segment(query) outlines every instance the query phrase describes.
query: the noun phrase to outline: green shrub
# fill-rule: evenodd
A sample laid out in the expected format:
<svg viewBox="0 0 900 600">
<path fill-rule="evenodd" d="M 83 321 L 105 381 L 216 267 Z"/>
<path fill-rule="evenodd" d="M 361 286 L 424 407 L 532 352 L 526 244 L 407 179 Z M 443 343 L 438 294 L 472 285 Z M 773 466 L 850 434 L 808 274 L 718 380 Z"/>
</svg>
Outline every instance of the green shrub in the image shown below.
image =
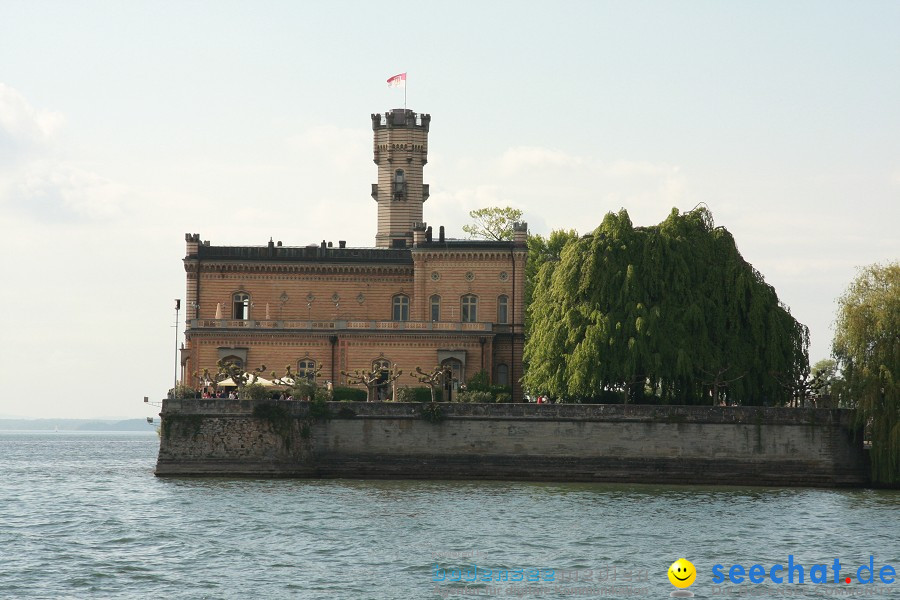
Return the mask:
<svg viewBox="0 0 900 600">
<path fill-rule="evenodd" d="M 433 424 L 436 424 L 442 421 L 445 417 L 441 406 L 437 403 L 430 403 L 423 404 L 420 413 L 423 419 Z"/>
<path fill-rule="evenodd" d="M 500 403 L 508 403 L 512 402 L 512 396 L 510 393 L 502 392 L 495 395 L 495 402 Z"/>
<path fill-rule="evenodd" d="M 289 391 L 293 400 L 304 401 L 327 401 L 331 400 L 328 390 L 310 381 L 303 380 L 294 385 Z"/>
<path fill-rule="evenodd" d="M 509 386 L 491 385 L 489 391 L 496 397 L 497 395 L 505 393 L 511 396 L 512 392 L 512 388 Z"/>
<path fill-rule="evenodd" d="M 620 391 L 604 390 L 598 395 L 593 397 L 583 398 L 580 399 L 580 403 L 585 404 L 624 404 L 627 398 L 625 393 Z"/>
<path fill-rule="evenodd" d="M 367 391 L 364 389 L 342 386 L 333 387 L 332 399 L 335 401 L 349 401 L 351 402 L 356 401 L 363 402 L 367 400 Z"/>
<path fill-rule="evenodd" d="M 421 387 L 412 387 L 398 388 L 397 393 L 397 402 L 432 402 L 430 387 L 423 386 Z M 435 389 L 435 401 L 437 402 L 441 401 L 442 394 L 440 389 Z"/>
<path fill-rule="evenodd" d="M 332 416 L 326 401 L 324 399 L 318 398 L 309 404 L 309 417 L 318 420 L 329 420 Z"/>
<path fill-rule="evenodd" d="M 457 401 L 465 403 L 489 403 L 494 401 L 493 395 L 487 391 L 466 391 L 464 392 L 460 392 L 457 396 Z"/>
<path fill-rule="evenodd" d="M 487 372 L 483 370 L 470 377 L 466 385 L 466 390 L 470 392 L 475 391 L 490 391 L 490 384 Z"/>
<path fill-rule="evenodd" d="M 406 387 L 401 387 L 396 390 L 396 394 L 394 400 L 397 402 L 415 402 L 415 393 L 412 388 Z"/>
<path fill-rule="evenodd" d="M 245 385 L 240 391 L 240 398 L 250 400 L 265 400 L 270 397 L 270 393 L 268 389 L 262 385 L 257 383 Z"/>
<path fill-rule="evenodd" d="M 168 395 L 168 399 L 183 399 L 199 397 L 197 390 L 192 387 L 182 384 L 178 384 L 176 387 L 169 390 Z"/>
</svg>

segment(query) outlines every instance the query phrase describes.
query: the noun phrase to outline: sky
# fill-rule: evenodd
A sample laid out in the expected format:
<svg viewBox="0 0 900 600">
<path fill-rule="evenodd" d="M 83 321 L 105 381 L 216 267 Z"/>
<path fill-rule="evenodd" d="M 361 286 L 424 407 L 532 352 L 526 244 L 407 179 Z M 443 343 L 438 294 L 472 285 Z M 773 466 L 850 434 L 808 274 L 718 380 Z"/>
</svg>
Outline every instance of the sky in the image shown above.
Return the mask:
<svg viewBox="0 0 900 600">
<path fill-rule="evenodd" d="M 657 224 L 674 208 L 685 211 L 704 203 L 811 335 L 810 362 L 829 357 L 837 299 L 863 265 L 900 259 L 900 2 L 755 1 L 751 2 L 432 2 L 408 5 L 360 2 L 67 2 L 3 0 L 0 11 L 0 271 L 6 316 L 0 341 L 0 362 L 5 368 L 0 417 L 142 418 L 158 411 L 141 400 L 162 398 L 175 379 L 175 298 L 185 298 L 184 233 L 196 232 L 214 245 L 262 245 L 272 238 L 290 246 L 346 239 L 351 246 L 373 246 L 376 226 L 370 114 L 404 106 L 403 91 L 386 87 L 386 78 L 407 71 L 407 107 L 432 116 L 425 180 L 431 186 L 424 219 L 460 238 L 470 210 L 490 206 L 519 207 L 534 234 L 565 228 L 590 233 L 608 212 L 626 208 L 636 226 Z"/>
</svg>

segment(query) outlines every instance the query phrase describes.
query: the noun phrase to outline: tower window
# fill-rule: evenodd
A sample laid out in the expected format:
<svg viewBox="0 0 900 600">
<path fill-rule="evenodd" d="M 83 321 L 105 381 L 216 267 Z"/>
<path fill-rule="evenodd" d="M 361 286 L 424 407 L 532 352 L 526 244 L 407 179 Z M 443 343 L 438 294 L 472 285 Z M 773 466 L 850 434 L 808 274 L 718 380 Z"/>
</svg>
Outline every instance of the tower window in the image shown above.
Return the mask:
<svg viewBox="0 0 900 600">
<path fill-rule="evenodd" d="M 431 321 L 435 322 L 440 321 L 441 303 L 441 297 L 438 295 L 432 295 L 430 299 L 431 315 Z"/>
<path fill-rule="evenodd" d="M 498 297 L 497 310 L 497 323 L 504 324 L 508 323 L 508 298 L 505 294 Z"/>
<path fill-rule="evenodd" d="M 462 296 L 461 303 L 461 312 L 462 322 L 477 322 L 477 296 L 470 294 L 466 295 Z"/>
<path fill-rule="evenodd" d="M 392 317 L 394 321 L 409 321 L 409 297 L 405 295 L 397 295 L 393 297 L 392 307 L 393 305 Z"/>
<path fill-rule="evenodd" d="M 249 319 L 250 300 L 250 296 L 245 293 L 238 292 L 233 294 L 233 314 L 232 318 L 236 320 L 245 320 Z"/>
<path fill-rule="evenodd" d="M 406 194 L 406 185 L 405 174 L 402 169 L 397 169 L 394 174 L 394 177 L 392 185 L 392 195 L 394 200 L 401 200 L 405 198 Z"/>
</svg>

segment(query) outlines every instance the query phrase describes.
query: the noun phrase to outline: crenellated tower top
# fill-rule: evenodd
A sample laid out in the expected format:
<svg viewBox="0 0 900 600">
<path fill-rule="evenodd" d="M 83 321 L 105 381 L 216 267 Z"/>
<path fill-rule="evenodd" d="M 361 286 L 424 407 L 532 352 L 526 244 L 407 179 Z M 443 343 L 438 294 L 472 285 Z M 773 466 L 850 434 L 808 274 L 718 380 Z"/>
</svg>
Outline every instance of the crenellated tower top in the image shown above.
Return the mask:
<svg viewBox="0 0 900 600">
<path fill-rule="evenodd" d="M 407 109 L 395 109 L 386 113 L 371 114 L 374 142 L 374 161 L 378 167 L 378 182 L 372 185 L 371 195 L 378 204 L 378 225 L 376 237 L 376 247 L 411 247 L 413 242 L 413 224 L 423 221 L 423 204 L 429 195 L 429 186 L 423 183 L 423 168 L 427 161 L 427 143 L 431 117 L 427 114 L 419 114 Z"/>
</svg>

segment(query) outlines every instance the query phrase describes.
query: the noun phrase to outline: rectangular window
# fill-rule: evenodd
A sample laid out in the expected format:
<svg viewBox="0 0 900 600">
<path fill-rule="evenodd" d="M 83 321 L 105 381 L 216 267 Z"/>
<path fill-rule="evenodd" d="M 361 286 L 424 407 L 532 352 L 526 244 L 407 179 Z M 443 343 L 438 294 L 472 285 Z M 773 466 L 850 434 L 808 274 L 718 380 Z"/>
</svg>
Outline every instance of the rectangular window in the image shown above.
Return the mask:
<svg viewBox="0 0 900 600">
<path fill-rule="evenodd" d="M 436 295 L 431 297 L 431 321 L 435 322 L 440 321 L 440 297 Z"/>
<path fill-rule="evenodd" d="M 508 298 L 505 294 L 498 297 L 497 316 L 497 323 L 504 324 L 508 323 Z"/>
<path fill-rule="evenodd" d="M 393 312 L 392 316 L 394 321 L 409 321 L 409 298 L 404 295 L 398 295 L 393 298 Z"/>
<path fill-rule="evenodd" d="M 473 295 L 467 295 L 462 297 L 461 316 L 463 322 L 477 322 L 477 298 Z"/>
</svg>

